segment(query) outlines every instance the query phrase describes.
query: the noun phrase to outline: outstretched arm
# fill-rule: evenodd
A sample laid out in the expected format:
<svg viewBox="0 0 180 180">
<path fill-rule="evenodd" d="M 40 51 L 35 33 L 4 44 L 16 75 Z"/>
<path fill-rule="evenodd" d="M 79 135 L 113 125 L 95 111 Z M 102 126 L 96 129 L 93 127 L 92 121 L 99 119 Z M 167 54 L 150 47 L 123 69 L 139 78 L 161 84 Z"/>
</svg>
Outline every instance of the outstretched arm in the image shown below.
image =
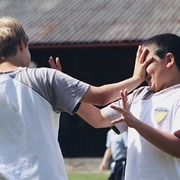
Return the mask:
<svg viewBox="0 0 180 180">
<path fill-rule="evenodd" d="M 110 120 L 104 117 L 102 112 L 96 107 L 90 104 L 82 102 L 77 112 L 76 113 L 89 124 L 92 126 L 96 128 L 101 128 L 110 127 L 113 125 L 110 122 Z M 54 60 L 51 56 L 49 59 L 49 63 L 51 67 L 51 68 L 56 69 L 60 71 L 62 71 L 62 66 L 61 66 L 59 58 L 57 56 L 55 62 Z"/>
<path fill-rule="evenodd" d="M 105 105 L 109 103 L 118 99 L 120 90 L 127 89 L 129 93 L 130 92 L 138 86 L 145 80 L 146 72 L 145 70 L 151 59 L 147 59 L 145 62 L 145 55 L 147 50 L 144 47 L 143 51 L 141 46 L 139 46 L 136 56 L 136 60 L 135 65 L 133 76 L 130 78 L 120 82 L 109 84 L 104 85 L 99 87 L 94 86 L 90 86 L 89 88 L 83 97 L 82 96 L 81 102 L 90 103 L 90 104 L 99 105 Z M 52 57 L 50 57 L 49 62 L 50 66 L 55 69 L 60 70 L 61 70 L 60 65 L 59 59 L 57 57 L 56 60 L 56 64 L 54 61 Z"/>
<path fill-rule="evenodd" d="M 135 89 L 138 86 L 145 80 L 146 76 L 146 68 L 152 59 L 153 58 L 146 59 L 145 61 L 145 56 L 147 52 L 147 49 L 143 49 L 141 48 L 143 47 L 139 46 L 136 56 L 135 66 L 134 69 L 133 76 L 123 81 L 111 84 L 107 84 L 99 87 L 90 86 L 89 90 L 86 93 L 83 97 L 82 100 L 84 102 L 93 104 L 98 105 L 105 105 L 109 103 L 118 99 L 119 99 L 119 94 L 120 90 L 124 90 L 126 88 L 128 92 L 128 93 Z"/>
<path fill-rule="evenodd" d="M 142 136 L 148 141 L 154 145 L 158 148 L 167 153 L 178 158 L 180 158 L 180 131 L 177 131 L 173 134 L 171 134 L 155 128 L 141 121 L 132 115 L 127 108 L 127 90 L 123 91 L 121 91 L 122 104 L 122 108 L 112 105 L 111 106 L 113 109 L 117 111 L 121 114 L 121 118 L 115 120 L 111 122 L 114 124 L 115 124 L 119 122 L 125 121 L 128 126 L 137 130 L 138 133 Z"/>
</svg>

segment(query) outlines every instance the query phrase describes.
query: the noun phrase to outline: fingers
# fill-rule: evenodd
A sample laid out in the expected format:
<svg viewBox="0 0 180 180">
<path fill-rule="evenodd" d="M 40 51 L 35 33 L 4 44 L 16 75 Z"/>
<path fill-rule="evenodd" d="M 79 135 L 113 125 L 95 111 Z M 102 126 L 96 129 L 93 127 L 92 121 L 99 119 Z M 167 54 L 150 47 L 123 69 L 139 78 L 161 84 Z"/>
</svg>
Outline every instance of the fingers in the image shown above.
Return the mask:
<svg viewBox="0 0 180 180">
<path fill-rule="evenodd" d="M 143 82 L 145 80 L 146 74 L 144 62 L 145 62 L 145 58 L 147 51 L 147 50 L 140 45 L 139 45 L 136 55 L 135 65 L 133 75 L 134 78 L 137 78 Z"/>
<path fill-rule="evenodd" d="M 127 95 L 127 89 L 123 90 L 125 91 L 121 90 L 120 92 L 121 98 L 121 107 L 115 106 L 116 105 L 111 105 L 110 107 L 118 112 L 122 115 L 121 118 L 111 121 L 112 124 L 114 124 L 124 121 L 124 117 L 123 116 L 125 112 L 127 109 L 127 98 L 128 100 Z"/>
<path fill-rule="evenodd" d="M 149 58 L 145 60 L 144 65 L 145 63 L 145 67 L 146 67 L 150 64 L 153 59 L 153 56 L 149 57 Z"/>
<path fill-rule="evenodd" d="M 122 108 L 119 107 L 114 105 L 110 105 L 111 108 L 121 113 L 122 112 Z"/>
<path fill-rule="evenodd" d="M 146 47 L 143 48 L 140 44 L 138 47 L 138 49 L 136 55 L 136 59 L 142 64 L 144 62 L 148 51 Z"/>
<path fill-rule="evenodd" d="M 123 90 L 125 91 L 120 91 L 121 99 L 121 105 L 124 110 L 128 109 L 127 108 L 127 89 Z"/>
<path fill-rule="evenodd" d="M 140 61 L 141 63 L 145 62 L 146 59 L 145 59 L 147 55 L 148 50 L 146 49 L 148 48 L 144 48 L 142 51 L 142 53 L 140 55 Z"/>
<path fill-rule="evenodd" d="M 119 107 L 112 105 L 110 107 L 115 110 L 119 112 L 121 114 L 123 111 L 123 109 Z M 111 122 L 113 125 L 120 122 L 125 121 L 121 118 L 113 120 Z"/>
<path fill-rule="evenodd" d="M 153 58 L 153 56 L 151 56 L 149 57 L 147 55 L 148 54 L 148 49 L 147 48 L 144 48 L 140 56 L 140 58 L 143 65 L 144 64 L 145 68 L 149 65 Z M 148 57 L 148 58 L 147 58 Z"/>
<path fill-rule="evenodd" d="M 49 56 L 49 61 L 48 61 L 50 65 L 50 66 L 52 69 L 56 69 L 56 65 L 52 56 L 50 58 Z"/>
<path fill-rule="evenodd" d="M 136 56 L 138 60 L 142 52 L 142 46 L 140 45 L 139 44 L 138 49 L 136 55 Z"/>
<path fill-rule="evenodd" d="M 62 71 L 62 68 L 59 57 L 56 57 L 55 62 L 52 56 L 50 56 L 49 59 L 49 61 L 48 61 L 50 65 L 50 66 L 52 69 L 56 69 L 60 71 Z"/>
<path fill-rule="evenodd" d="M 127 89 L 123 90 L 120 91 L 121 99 L 121 107 L 116 106 L 112 104 L 113 105 L 110 105 L 111 108 L 117 111 L 122 114 L 123 114 L 124 110 L 127 110 L 127 98 L 128 100 L 127 96 L 128 92 L 127 94 Z"/>
<path fill-rule="evenodd" d="M 60 71 L 62 71 L 62 66 L 61 66 L 59 57 L 56 57 L 56 67 L 57 65 L 56 69 Z"/>
</svg>

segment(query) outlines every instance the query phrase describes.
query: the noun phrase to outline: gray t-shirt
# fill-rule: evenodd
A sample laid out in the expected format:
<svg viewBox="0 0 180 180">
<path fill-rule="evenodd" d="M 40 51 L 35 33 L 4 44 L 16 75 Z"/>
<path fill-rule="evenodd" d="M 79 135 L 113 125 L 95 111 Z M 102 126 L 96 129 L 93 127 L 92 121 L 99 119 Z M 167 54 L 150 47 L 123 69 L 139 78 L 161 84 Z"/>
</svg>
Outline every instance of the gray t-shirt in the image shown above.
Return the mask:
<svg viewBox="0 0 180 180">
<path fill-rule="evenodd" d="M 89 87 L 89 85 L 71 77 L 59 71 L 47 68 L 37 68 L 33 69 L 27 68 L 18 68 L 17 70 L 10 72 L 0 73 L 0 119 L 0 179 L 8 179 L 15 180 L 19 179 L 23 180 L 36 179 L 38 180 L 43 179 L 53 179 L 64 180 L 68 179 L 67 177 L 63 159 L 58 141 L 59 117 L 62 110 L 71 114 L 74 114 L 81 99 Z"/>
</svg>

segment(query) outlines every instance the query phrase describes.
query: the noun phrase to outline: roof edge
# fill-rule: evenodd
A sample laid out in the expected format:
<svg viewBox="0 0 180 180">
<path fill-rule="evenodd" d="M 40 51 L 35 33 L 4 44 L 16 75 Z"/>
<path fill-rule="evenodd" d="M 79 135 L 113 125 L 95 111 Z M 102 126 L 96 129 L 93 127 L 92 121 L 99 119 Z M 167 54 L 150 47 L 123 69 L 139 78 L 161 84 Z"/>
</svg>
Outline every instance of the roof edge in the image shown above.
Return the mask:
<svg viewBox="0 0 180 180">
<path fill-rule="evenodd" d="M 117 43 L 77 43 L 72 44 L 72 43 L 70 44 L 66 43 L 68 44 L 63 43 L 65 44 L 30 44 L 29 47 L 31 49 L 47 49 L 51 48 L 51 49 L 68 48 L 93 48 L 100 47 L 101 48 L 106 47 L 122 47 L 133 46 L 137 46 L 141 44 L 141 42 L 119 42 Z"/>
</svg>

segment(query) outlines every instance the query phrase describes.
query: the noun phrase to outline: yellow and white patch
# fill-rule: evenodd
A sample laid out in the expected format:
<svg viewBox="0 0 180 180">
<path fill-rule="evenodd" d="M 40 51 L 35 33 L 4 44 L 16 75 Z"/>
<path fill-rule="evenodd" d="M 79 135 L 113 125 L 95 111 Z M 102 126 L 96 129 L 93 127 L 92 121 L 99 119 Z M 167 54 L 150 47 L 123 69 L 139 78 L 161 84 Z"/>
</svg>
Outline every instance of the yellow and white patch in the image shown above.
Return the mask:
<svg viewBox="0 0 180 180">
<path fill-rule="evenodd" d="M 168 109 L 161 107 L 157 108 L 156 107 L 154 114 L 154 118 L 156 122 L 157 123 L 161 122 L 165 117 L 168 113 Z"/>
</svg>

